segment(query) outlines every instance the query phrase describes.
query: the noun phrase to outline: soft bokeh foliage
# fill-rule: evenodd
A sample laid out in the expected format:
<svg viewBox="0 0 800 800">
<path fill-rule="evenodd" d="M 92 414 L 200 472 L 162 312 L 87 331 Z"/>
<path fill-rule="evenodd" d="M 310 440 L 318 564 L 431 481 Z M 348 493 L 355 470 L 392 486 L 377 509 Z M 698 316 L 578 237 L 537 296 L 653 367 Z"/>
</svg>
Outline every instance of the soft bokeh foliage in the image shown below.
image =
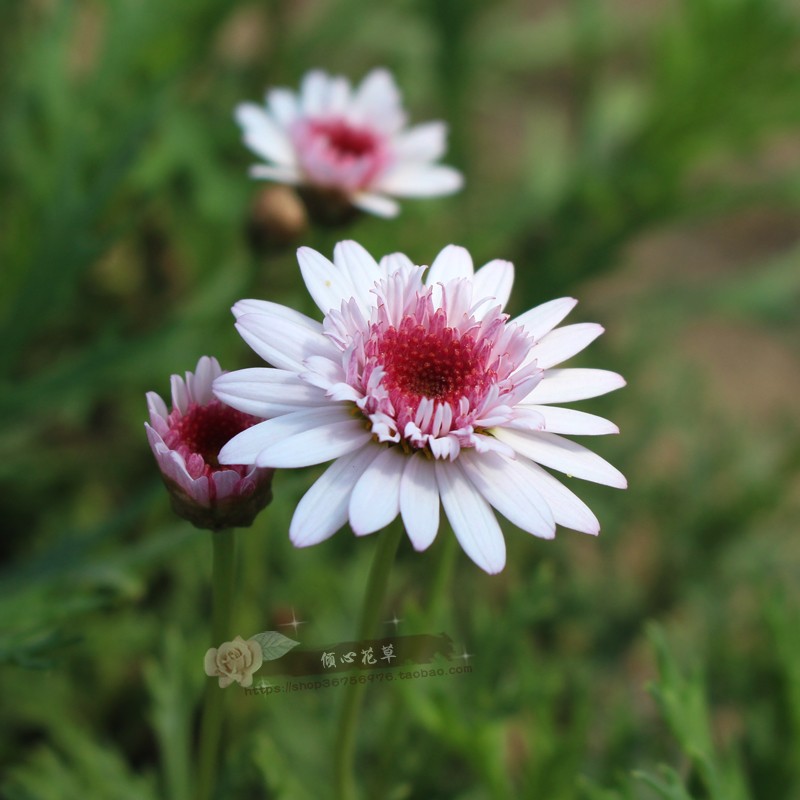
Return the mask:
<svg viewBox="0 0 800 800">
<path fill-rule="evenodd" d="M 272 84 L 294 86 L 310 66 L 358 78 L 378 64 L 393 69 L 414 119 L 447 119 L 452 132 L 448 161 L 465 172 L 466 187 L 457 197 L 406 202 L 397 221 L 359 218 L 345 232 L 312 230 L 301 241 L 327 253 L 346 234 L 377 255 L 398 250 L 425 264 L 449 241 L 466 245 L 479 263 L 506 257 L 518 267 L 512 314 L 563 293 L 581 298 L 573 321 L 600 321 L 609 332 L 592 347 L 591 364 L 623 373 L 629 388 L 593 404 L 592 411 L 618 421 L 623 434 L 595 448 L 631 478 L 625 495 L 585 483 L 576 487 L 604 524 L 599 540 L 567 532 L 542 543 L 507 525 L 508 565 L 500 576 L 486 577 L 441 536 L 424 556 L 401 545 L 385 615 L 402 617 L 401 632 L 447 633 L 474 655 L 472 675 L 373 688 L 361 722 L 359 771 L 366 798 L 547 798 L 551 800 L 791 800 L 800 794 L 800 597 L 798 369 L 800 261 L 800 12 L 790 0 L 420 1 L 264 3 L 27 0 L 0 4 L 0 411 L 0 542 L 1 778 L 4 797 L 190 799 L 191 751 L 208 638 L 210 550 L 207 535 L 172 517 L 142 430 L 147 389 L 167 393 L 169 374 L 184 372 L 209 352 L 229 370 L 255 364 L 233 328 L 228 307 L 242 296 L 269 298 L 311 313 L 292 251 L 264 254 L 252 250 L 245 229 L 258 186 L 245 177 L 249 160 L 231 111 Z M 318 471 L 278 472 L 273 505 L 243 534 L 236 631 L 281 630 L 296 611 L 303 645 L 350 640 L 374 542 L 342 534 L 311 550 L 294 550 L 286 535 L 293 507 Z M 325 798 L 339 696 L 332 690 L 253 698 L 233 688 L 227 694 L 231 727 L 221 797 Z"/>
</svg>

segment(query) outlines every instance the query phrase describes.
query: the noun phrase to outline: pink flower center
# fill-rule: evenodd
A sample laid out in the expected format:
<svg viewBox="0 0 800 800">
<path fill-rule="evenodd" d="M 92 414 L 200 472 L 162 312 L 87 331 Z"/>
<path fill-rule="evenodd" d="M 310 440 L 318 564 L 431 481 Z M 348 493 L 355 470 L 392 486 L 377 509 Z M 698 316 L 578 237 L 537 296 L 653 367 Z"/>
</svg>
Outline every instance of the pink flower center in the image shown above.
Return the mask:
<svg viewBox="0 0 800 800">
<path fill-rule="evenodd" d="M 368 321 L 362 317 L 355 299 L 328 313 L 325 323 L 328 335 L 346 352 L 345 380 L 354 391 L 357 406 L 366 417 L 377 440 L 429 451 L 435 458 L 453 458 L 462 447 L 486 446 L 487 430 L 511 418 L 513 406 L 533 389 L 543 373 L 533 360 L 526 361 L 533 341 L 522 326 L 506 325 L 508 318 L 499 307 L 484 309 L 479 317 L 472 306 L 472 286 L 464 280 L 453 280 L 437 289 L 420 284 L 421 268 L 407 274 L 398 270 L 375 286 L 376 302 Z"/>
<path fill-rule="evenodd" d="M 487 368 L 488 347 L 478 345 L 471 335 L 460 336 L 453 328 L 434 325 L 434 330 L 428 330 L 412 316 L 405 316 L 398 328 L 391 327 L 384 331 L 376 347 L 377 360 L 385 370 L 384 384 L 396 406 L 408 405 L 413 413 L 422 397 L 454 405 L 462 398 L 477 395 L 497 379 L 496 372 Z M 444 311 L 437 314 L 444 323 Z"/>
<path fill-rule="evenodd" d="M 221 467 L 218 460 L 219 451 L 231 438 L 261 420 L 225 405 L 217 399 L 206 405 L 191 403 L 186 413 L 181 416 L 179 411 L 173 411 L 168 420 L 169 430 L 164 439 L 165 445 L 181 454 L 191 473 L 203 473 L 210 477 L 211 473 L 220 469 L 230 469 L 241 470 L 243 475 L 251 468 L 247 467 L 227 466 Z M 192 474 L 196 479 L 200 474 Z M 197 462 L 202 459 L 202 466 Z"/>
<path fill-rule="evenodd" d="M 350 192 L 365 188 L 385 169 L 389 160 L 387 144 L 382 136 L 368 128 L 356 126 L 341 118 L 301 120 L 292 129 L 291 134 L 299 162 L 310 182 L 322 187 L 346 192 Z"/>
<path fill-rule="evenodd" d="M 340 120 L 312 122 L 311 127 L 314 135 L 326 138 L 331 149 L 335 151 L 341 159 L 358 158 L 368 155 L 375 151 L 378 143 L 376 137 L 368 130 L 355 128 Z"/>
</svg>

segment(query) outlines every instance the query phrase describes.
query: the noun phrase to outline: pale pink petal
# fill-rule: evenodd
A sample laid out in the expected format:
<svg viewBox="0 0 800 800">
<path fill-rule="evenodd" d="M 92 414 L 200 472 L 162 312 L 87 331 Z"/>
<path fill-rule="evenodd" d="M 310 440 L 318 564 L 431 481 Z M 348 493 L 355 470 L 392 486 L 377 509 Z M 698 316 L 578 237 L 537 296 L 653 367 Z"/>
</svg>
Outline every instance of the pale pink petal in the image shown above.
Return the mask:
<svg viewBox="0 0 800 800">
<path fill-rule="evenodd" d="M 370 534 L 383 528 L 395 519 L 399 512 L 400 484 L 407 458 L 400 448 L 384 448 L 375 460 L 367 467 L 355 486 L 350 498 L 349 509 L 350 525 L 357 536 Z"/>
<path fill-rule="evenodd" d="M 545 432 L 574 435 L 598 435 L 617 434 L 620 430 L 615 424 L 601 417 L 577 410 L 546 405 L 525 405 L 516 406 L 520 409 L 530 410 L 541 414 L 544 420 L 544 428 Z"/>
<path fill-rule="evenodd" d="M 495 428 L 491 432 L 499 439 L 512 447 L 520 454 L 544 466 L 552 468 L 571 476 L 618 488 L 627 488 L 627 482 L 622 473 L 594 452 L 570 440 L 554 434 L 516 431 L 502 428 Z"/>
<path fill-rule="evenodd" d="M 501 571 L 505 564 L 506 549 L 502 533 L 489 504 L 476 490 L 466 477 L 458 461 L 448 462 L 437 460 L 435 464 L 435 471 L 441 499 L 445 513 L 459 542 L 466 553 L 476 564 L 490 574 L 495 574 Z"/>
<path fill-rule="evenodd" d="M 496 453 L 479 454 L 474 452 L 466 451 L 461 454 L 459 460 L 467 477 L 481 495 L 498 511 L 516 526 L 541 538 L 552 539 L 555 535 L 555 524 L 551 510 L 545 501 L 530 485 L 529 473 L 514 460 L 505 458 Z"/>
<path fill-rule="evenodd" d="M 577 401 L 603 395 L 625 386 L 625 380 L 616 373 L 605 370 L 584 368 L 569 368 L 565 369 L 551 369 L 545 370 L 543 378 L 524 400 L 525 404 L 545 404 Z"/>
<path fill-rule="evenodd" d="M 243 478 L 238 473 L 232 470 L 219 470 L 212 473 L 212 478 L 214 485 L 217 499 L 224 499 L 230 497 L 241 484 Z"/>
<path fill-rule="evenodd" d="M 214 382 L 214 394 L 224 403 L 243 412 L 259 417 L 268 418 L 290 413 L 305 407 L 317 407 L 326 406 L 329 402 L 323 390 L 303 380 L 292 371 L 263 368 L 250 368 L 220 375 Z"/>
<path fill-rule="evenodd" d="M 428 548 L 436 537 L 439 525 L 440 510 L 438 486 L 436 480 L 434 462 L 420 452 L 406 458 L 405 467 L 400 485 L 400 511 L 406 531 L 415 550 L 422 551 Z"/>
<path fill-rule="evenodd" d="M 309 489 L 300 501 L 293 516 L 289 531 L 290 539 L 296 547 L 304 547 L 316 544 L 330 537 L 347 522 L 350 497 L 356 483 L 367 467 L 380 454 L 381 449 L 370 444 L 336 460 Z"/>
<path fill-rule="evenodd" d="M 561 322 L 575 306 L 578 301 L 573 298 L 561 298 L 547 302 L 536 307 L 511 320 L 513 324 L 523 325 L 530 334 L 537 340 L 541 338 Z"/>
<path fill-rule="evenodd" d="M 295 165 L 294 151 L 288 136 L 283 128 L 275 122 L 263 108 L 252 103 L 244 103 L 237 106 L 235 112 L 236 120 L 244 130 L 243 138 L 246 145 L 254 152 L 266 159 L 278 165 L 291 167 Z"/>
<path fill-rule="evenodd" d="M 605 331 L 601 325 L 593 323 L 580 323 L 554 329 L 539 340 L 531 350 L 528 359 L 535 359 L 538 367 L 545 369 L 565 361 L 581 351 Z"/>
</svg>

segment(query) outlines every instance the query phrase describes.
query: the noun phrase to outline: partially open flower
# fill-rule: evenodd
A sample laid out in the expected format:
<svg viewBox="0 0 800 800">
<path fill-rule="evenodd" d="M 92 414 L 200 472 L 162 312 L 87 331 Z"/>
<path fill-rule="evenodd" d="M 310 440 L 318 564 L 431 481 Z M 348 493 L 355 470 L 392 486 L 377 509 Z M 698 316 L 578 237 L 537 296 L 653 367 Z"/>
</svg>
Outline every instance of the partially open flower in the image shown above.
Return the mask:
<svg viewBox="0 0 800 800">
<path fill-rule="evenodd" d="M 234 681 L 246 688 L 253 684 L 253 675 L 263 664 L 263 653 L 260 645 L 252 639 L 246 641 L 237 635 L 233 641 L 221 644 L 219 648 L 210 648 L 206 653 L 204 659 L 204 671 L 210 677 L 219 677 L 219 688 L 225 688 Z"/>
<path fill-rule="evenodd" d="M 149 442 L 169 492 L 174 511 L 198 527 L 215 530 L 250 526 L 258 512 L 270 502 L 273 469 L 241 465 L 219 465 L 218 453 L 226 442 L 260 420 L 226 405 L 214 397 L 211 389 L 213 380 L 224 373 L 215 358 L 204 356 L 198 362 L 195 373 L 187 372 L 185 380 L 174 374 L 171 379 L 173 408 L 171 412 L 158 394 L 148 391 L 147 399 L 150 421 L 145 426 Z"/>
<path fill-rule="evenodd" d="M 441 122 L 431 122 L 408 129 L 399 91 L 390 73 L 383 68 L 369 73 L 356 89 L 344 77 L 330 76 L 319 70 L 309 72 L 303 80 L 299 93 L 280 88 L 269 90 L 264 107 L 251 103 L 240 104 L 236 110 L 236 117 L 244 132 L 244 140 L 248 147 L 268 162 L 251 167 L 250 176 L 304 187 L 303 194 L 310 211 L 318 221 L 333 223 L 346 221 L 354 208 L 384 217 L 396 217 L 400 206 L 390 197 L 429 197 L 454 193 L 462 187 L 462 174 L 451 167 L 434 164 L 445 152 L 446 126 Z"/>
</svg>

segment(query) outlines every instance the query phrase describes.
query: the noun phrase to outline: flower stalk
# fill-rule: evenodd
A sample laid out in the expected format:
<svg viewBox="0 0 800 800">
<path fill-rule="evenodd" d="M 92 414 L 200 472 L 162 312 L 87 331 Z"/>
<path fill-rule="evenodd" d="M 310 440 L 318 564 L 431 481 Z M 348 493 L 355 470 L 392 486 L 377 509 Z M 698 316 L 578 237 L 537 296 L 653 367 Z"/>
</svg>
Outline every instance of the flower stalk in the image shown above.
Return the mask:
<svg viewBox="0 0 800 800">
<path fill-rule="evenodd" d="M 403 530 L 402 525 L 393 525 L 379 537 L 366 588 L 357 637 L 359 641 L 369 638 L 376 629 L 386 594 L 391 570 Z M 355 682 L 347 686 L 339 721 L 335 752 L 335 788 L 337 800 L 356 800 L 357 796 L 353 769 L 357 724 L 366 684 Z"/>
<path fill-rule="evenodd" d="M 231 632 L 235 562 L 235 529 L 230 529 L 212 533 L 212 605 L 211 647 L 216 646 L 230 637 Z M 199 800 L 209 800 L 213 795 L 217 780 L 221 734 L 223 723 L 223 692 L 215 680 L 207 679 L 204 696 L 199 748 L 197 762 L 197 786 L 195 797 Z"/>
</svg>

